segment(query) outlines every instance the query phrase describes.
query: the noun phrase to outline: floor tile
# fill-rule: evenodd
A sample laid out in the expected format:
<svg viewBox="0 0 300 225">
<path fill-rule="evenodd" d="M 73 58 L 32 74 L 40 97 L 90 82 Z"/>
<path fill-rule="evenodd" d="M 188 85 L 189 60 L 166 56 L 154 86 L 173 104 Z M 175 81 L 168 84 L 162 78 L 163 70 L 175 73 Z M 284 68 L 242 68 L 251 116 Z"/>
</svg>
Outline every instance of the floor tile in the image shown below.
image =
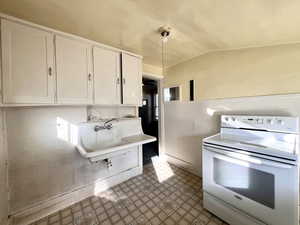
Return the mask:
<svg viewBox="0 0 300 225">
<path fill-rule="evenodd" d="M 122 183 L 110 189 L 76 203 L 69 207 L 53 214 L 30 225 L 225 225 L 227 224 L 207 211 L 202 206 L 202 182 L 200 178 L 188 172 L 173 165 L 164 162 L 163 165 L 155 165 L 149 164 L 145 166 L 143 174 Z"/>
</svg>

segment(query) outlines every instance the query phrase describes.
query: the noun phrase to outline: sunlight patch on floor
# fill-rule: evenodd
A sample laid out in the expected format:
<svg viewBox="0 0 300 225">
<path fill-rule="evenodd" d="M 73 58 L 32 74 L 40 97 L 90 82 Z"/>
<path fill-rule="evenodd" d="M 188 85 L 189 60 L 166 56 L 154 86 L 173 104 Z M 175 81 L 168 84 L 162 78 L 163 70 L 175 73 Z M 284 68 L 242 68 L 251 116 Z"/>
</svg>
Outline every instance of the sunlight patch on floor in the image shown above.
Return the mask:
<svg viewBox="0 0 300 225">
<path fill-rule="evenodd" d="M 152 158 L 152 163 L 157 177 L 159 182 L 161 183 L 165 181 L 175 175 L 174 174 L 174 173 L 167 161 L 157 156 L 153 157 Z"/>
</svg>

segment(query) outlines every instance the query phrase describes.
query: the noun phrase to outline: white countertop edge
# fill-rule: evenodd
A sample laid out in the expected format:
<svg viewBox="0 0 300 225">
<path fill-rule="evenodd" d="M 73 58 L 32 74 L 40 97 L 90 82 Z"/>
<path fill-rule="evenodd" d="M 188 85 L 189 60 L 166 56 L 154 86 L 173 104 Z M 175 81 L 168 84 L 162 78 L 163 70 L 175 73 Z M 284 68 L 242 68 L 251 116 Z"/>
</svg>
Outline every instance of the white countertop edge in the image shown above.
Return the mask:
<svg viewBox="0 0 300 225">
<path fill-rule="evenodd" d="M 123 138 L 124 140 L 132 138 L 139 138 L 142 140 L 130 143 L 126 143 L 126 144 L 109 148 L 105 149 L 106 150 L 101 150 L 88 153 L 84 149 L 81 145 L 76 145 L 76 147 L 79 151 L 81 155 L 85 158 L 91 158 L 107 154 L 115 152 L 119 150 L 121 150 L 132 147 L 145 144 L 156 141 L 157 139 L 158 138 L 148 135 L 143 134 L 139 135 L 136 135 Z"/>
</svg>

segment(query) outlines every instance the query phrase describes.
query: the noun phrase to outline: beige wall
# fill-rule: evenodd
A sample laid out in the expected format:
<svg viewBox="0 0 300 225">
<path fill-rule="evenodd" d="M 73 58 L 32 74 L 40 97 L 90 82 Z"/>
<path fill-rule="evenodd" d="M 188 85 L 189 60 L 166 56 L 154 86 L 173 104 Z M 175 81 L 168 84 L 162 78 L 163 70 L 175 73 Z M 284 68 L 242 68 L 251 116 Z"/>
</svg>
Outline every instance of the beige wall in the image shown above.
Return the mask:
<svg viewBox="0 0 300 225">
<path fill-rule="evenodd" d="M 291 45 L 286 45 L 269 47 L 245 49 L 241 50 L 215 52 L 203 55 L 186 62 L 179 64 L 168 69 L 165 79 L 165 86 L 182 85 L 182 94 L 183 100 L 188 100 L 189 93 L 188 84 L 189 80 L 194 79 L 196 87 L 195 91 L 195 95 L 196 100 L 223 98 L 247 96 L 270 95 L 288 93 L 300 93 L 300 44 L 295 44 Z"/>
<path fill-rule="evenodd" d="M 6 113 L 8 155 L 9 163 L 9 182 L 11 194 L 11 214 L 18 212 L 40 202 L 59 195 L 70 192 L 83 186 L 90 184 L 99 179 L 113 175 L 114 171 L 108 170 L 104 163 L 92 164 L 87 160 L 80 156 L 73 144 L 58 133 L 59 126 L 57 119 L 66 121 L 67 124 L 74 125 L 87 120 L 87 113 L 99 112 L 96 116 L 105 117 L 109 115 L 113 117 L 126 115 L 135 113 L 135 108 L 126 107 L 120 108 L 107 107 L 102 109 L 99 107 L 93 107 L 77 106 L 71 107 L 61 106 L 59 107 L 31 107 L 11 108 L 5 109 Z"/>
<path fill-rule="evenodd" d="M 147 64 L 144 63 L 143 66 L 143 73 L 154 75 L 159 75 L 158 78 L 159 78 L 163 75 L 162 68 L 160 67 L 158 67 Z"/>
<path fill-rule="evenodd" d="M 42 107 L 35 108 L 16 108 L 6 109 L 7 121 L 7 134 L 9 165 L 9 178 L 11 194 L 11 213 L 18 211 L 30 205 L 57 195 L 71 190 L 92 180 L 99 175 L 96 170 L 77 153 L 73 145 L 57 136 L 57 118 L 61 118 L 71 124 L 75 124 L 86 120 L 86 107 L 50 107 L 46 108 Z"/>
<path fill-rule="evenodd" d="M 203 55 L 186 62 L 179 64 L 168 69 L 164 84 L 166 87 L 180 85 L 182 89 L 183 102 L 169 102 L 165 104 L 165 153 L 172 158 L 178 159 L 187 167 L 200 174 L 202 169 L 201 150 L 202 138 L 215 134 L 219 131 L 220 114 L 272 115 L 293 116 L 300 116 L 300 109 L 299 107 L 300 95 L 291 93 L 300 93 L 300 44 L 286 45 L 269 47 L 245 49 L 230 51 L 220 51 Z M 188 102 L 189 92 L 188 84 L 191 79 L 195 79 L 196 91 L 196 102 Z"/>
<path fill-rule="evenodd" d="M 5 225 L 7 221 L 8 211 L 8 202 L 7 183 L 7 170 L 5 161 L 7 160 L 7 152 L 5 147 L 5 143 L 4 124 L 3 111 L 1 108 L 0 113 L 0 223 L 1 225 Z"/>
</svg>

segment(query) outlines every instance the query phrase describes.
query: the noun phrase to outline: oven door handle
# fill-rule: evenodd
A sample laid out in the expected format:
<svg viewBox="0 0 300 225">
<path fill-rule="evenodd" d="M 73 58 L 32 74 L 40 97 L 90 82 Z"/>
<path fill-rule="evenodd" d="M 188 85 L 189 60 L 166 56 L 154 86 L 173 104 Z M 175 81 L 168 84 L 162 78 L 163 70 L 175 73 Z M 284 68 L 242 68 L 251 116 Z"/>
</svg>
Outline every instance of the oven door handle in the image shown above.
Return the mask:
<svg viewBox="0 0 300 225">
<path fill-rule="evenodd" d="M 293 165 L 291 165 L 275 162 L 270 160 L 266 160 L 249 156 L 236 153 L 230 153 L 225 155 L 217 150 L 209 148 L 211 149 L 208 151 L 212 151 L 216 153 L 214 157 L 219 159 L 234 163 L 239 163 L 243 162 L 255 164 L 259 165 L 263 165 L 278 168 L 285 169 L 289 169 L 293 168 Z"/>
</svg>

